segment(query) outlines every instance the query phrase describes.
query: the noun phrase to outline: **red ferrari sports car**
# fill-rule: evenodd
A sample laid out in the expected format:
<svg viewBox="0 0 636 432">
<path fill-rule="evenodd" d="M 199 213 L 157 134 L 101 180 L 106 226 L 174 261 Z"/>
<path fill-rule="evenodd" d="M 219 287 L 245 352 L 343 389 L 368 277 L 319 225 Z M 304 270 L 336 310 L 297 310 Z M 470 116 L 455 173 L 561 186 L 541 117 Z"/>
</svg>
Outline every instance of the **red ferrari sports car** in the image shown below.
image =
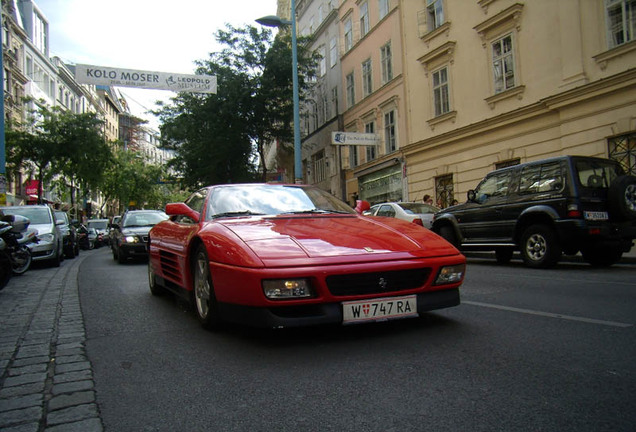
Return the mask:
<svg viewBox="0 0 636 432">
<path fill-rule="evenodd" d="M 357 213 L 348 205 L 321 189 L 303 185 L 263 184 L 230 184 L 203 188 L 191 195 L 184 203 L 168 204 L 165 211 L 171 218 L 154 226 L 149 235 L 149 283 L 151 292 L 157 296 L 168 289 L 193 300 L 198 318 L 206 328 L 217 328 L 222 321 L 274 328 L 334 323 L 346 324 L 414 317 L 427 311 L 458 305 L 460 301 L 459 289 L 465 274 L 465 257 L 448 242 L 425 228 L 398 219 L 366 216 Z"/>
</svg>

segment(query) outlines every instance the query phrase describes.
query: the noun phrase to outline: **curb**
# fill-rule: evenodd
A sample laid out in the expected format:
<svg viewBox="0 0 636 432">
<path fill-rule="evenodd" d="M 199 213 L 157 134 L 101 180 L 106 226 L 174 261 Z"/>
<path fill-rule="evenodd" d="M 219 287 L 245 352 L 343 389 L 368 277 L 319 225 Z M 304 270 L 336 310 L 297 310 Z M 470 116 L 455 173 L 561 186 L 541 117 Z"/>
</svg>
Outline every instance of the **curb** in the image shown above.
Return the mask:
<svg viewBox="0 0 636 432">
<path fill-rule="evenodd" d="M 81 263 L 89 255 L 85 253 L 71 260 L 64 260 L 59 268 L 34 268 L 19 276 L 14 276 L 0 293 L 0 326 L 3 330 L 0 336 L 0 429 L 7 432 L 30 431 L 59 432 L 68 431 L 102 432 L 103 428 L 95 395 L 92 367 L 85 350 L 86 338 L 84 320 L 79 298 L 78 273 Z"/>
<path fill-rule="evenodd" d="M 494 252 L 490 251 L 461 251 L 467 258 L 488 259 L 496 260 Z M 588 264 L 583 258 L 580 253 L 573 255 L 563 255 L 559 261 L 561 263 L 579 263 Z M 636 265 L 636 249 L 633 249 L 629 252 L 625 253 L 621 259 L 617 264 Z M 519 252 L 515 252 L 513 256 L 513 260 L 521 260 Z"/>
</svg>

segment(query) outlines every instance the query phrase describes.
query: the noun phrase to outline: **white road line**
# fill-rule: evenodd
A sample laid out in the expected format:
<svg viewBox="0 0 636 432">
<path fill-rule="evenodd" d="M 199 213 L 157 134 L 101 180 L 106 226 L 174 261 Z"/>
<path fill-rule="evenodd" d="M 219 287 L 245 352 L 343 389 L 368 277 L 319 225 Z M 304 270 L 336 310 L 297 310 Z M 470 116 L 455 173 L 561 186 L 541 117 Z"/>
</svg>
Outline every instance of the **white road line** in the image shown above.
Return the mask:
<svg viewBox="0 0 636 432">
<path fill-rule="evenodd" d="M 471 305 L 496 309 L 508 311 L 555 318 L 601 325 L 625 328 L 632 327 L 633 324 L 593 319 L 589 318 L 566 315 L 552 313 L 532 310 L 499 305 L 493 304 L 462 300 L 461 303 Z"/>
</svg>

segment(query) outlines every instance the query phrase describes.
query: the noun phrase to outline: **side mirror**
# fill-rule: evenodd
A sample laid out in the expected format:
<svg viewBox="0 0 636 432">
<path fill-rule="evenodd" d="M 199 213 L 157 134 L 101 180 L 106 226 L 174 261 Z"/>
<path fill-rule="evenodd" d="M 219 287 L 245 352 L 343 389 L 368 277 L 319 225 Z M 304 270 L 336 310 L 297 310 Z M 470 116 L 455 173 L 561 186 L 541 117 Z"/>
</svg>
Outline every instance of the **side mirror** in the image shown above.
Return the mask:
<svg viewBox="0 0 636 432">
<path fill-rule="evenodd" d="M 185 216 L 193 220 L 198 222 L 200 219 L 200 213 L 194 210 L 189 207 L 184 203 L 170 203 L 166 205 L 165 212 L 168 216 Z"/>
<path fill-rule="evenodd" d="M 368 211 L 370 208 L 370 203 L 367 201 L 361 200 L 357 200 L 356 203 L 355 211 L 359 214 L 363 214 L 363 212 Z"/>
<path fill-rule="evenodd" d="M 471 189 L 467 193 L 467 200 L 470 202 L 476 202 L 476 195 L 475 191 Z"/>
</svg>

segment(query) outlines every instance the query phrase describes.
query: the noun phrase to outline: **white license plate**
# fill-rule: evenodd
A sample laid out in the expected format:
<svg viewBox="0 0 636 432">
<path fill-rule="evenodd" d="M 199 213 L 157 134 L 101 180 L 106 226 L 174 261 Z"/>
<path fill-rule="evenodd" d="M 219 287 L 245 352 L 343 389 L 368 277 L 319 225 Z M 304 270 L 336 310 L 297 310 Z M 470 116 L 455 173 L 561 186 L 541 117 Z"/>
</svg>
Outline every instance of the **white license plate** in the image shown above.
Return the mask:
<svg viewBox="0 0 636 432">
<path fill-rule="evenodd" d="M 343 311 L 343 324 L 348 324 L 369 321 L 383 321 L 417 316 L 417 300 L 416 295 L 407 296 L 345 302 L 342 303 Z"/>
<path fill-rule="evenodd" d="M 608 220 L 608 213 L 603 211 L 585 211 L 584 214 L 586 220 Z"/>
</svg>

